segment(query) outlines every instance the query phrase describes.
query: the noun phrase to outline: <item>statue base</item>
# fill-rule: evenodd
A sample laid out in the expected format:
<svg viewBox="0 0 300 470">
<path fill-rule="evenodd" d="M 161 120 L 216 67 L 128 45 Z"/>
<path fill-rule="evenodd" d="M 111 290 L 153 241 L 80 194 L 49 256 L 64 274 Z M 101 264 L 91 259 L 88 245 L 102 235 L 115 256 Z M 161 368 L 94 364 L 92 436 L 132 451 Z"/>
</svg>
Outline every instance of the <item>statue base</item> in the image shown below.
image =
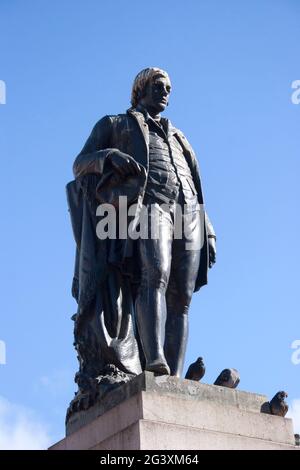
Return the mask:
<svg viewBox="0 0 300 470">
<path fill-rule="evenodd" d="M 240 449 L 291 450 L 300 448 L 295 446 L 295 441 L 292 420 L 267 414 L 266 396 L 166 376 L 156 376 L 149 372 L 144 372 L 129 382 L 119 386 L 88 410 L 75 413 L 68 421 L 66 431 L 67 437 L 52 446 L 49 450 L 177 450 Z"/>
</svg>

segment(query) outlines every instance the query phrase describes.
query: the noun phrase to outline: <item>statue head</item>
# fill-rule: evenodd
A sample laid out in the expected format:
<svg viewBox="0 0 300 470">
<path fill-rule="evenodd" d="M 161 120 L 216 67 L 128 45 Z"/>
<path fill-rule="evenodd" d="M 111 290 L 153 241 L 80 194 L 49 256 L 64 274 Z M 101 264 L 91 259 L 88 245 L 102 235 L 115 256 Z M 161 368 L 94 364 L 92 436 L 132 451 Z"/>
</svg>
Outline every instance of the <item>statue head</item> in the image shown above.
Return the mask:
<svg viewBox="0 0 300 470">
<path fill-rule="evenodd" d="M 156 114 L 162 112 L 168 104 L 168 101 L 171 89 L 171 83 L 168 74 L 164 70 L 157 68 L 146 68 L 139 73 L 134 80 L 131 97 L 131 103 L 134 108 L 139 104 L 143 105 L 148 111 L 148 112 Z"/>
</svg>

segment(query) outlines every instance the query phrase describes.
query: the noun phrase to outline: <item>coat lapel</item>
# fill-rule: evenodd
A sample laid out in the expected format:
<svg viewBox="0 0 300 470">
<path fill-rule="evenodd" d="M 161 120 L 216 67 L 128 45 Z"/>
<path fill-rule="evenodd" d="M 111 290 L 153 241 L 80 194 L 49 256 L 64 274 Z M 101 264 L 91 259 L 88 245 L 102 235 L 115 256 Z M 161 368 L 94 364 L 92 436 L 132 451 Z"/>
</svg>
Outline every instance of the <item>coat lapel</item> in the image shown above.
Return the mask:
<svg viewBox="0 0 300 470">
<path fill-rule="evenodd" d="M 127 110 L 127 113 L 131 115 L 135 120 L 136 121 L 145 141 L 147 148 L 149 147 L 149 136 L 148 127 L 145 121 L 145 119 L 143 113 L 139 112 L 134 109 L 131 108 Z"/>
</svg>

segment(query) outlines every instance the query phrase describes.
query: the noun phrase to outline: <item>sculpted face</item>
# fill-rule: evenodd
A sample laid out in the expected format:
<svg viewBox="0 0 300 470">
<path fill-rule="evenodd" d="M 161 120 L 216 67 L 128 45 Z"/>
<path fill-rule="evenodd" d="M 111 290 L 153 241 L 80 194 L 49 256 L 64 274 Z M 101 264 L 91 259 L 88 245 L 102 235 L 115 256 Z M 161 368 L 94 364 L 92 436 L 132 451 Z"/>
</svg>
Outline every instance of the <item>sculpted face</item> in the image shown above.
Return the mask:
<svg viewBox="0 0 300 470">
<path fill-rule="evenodd" d="M 171 90 L 171 84 L 168 78 L 161 75 L 156 75 L 148 84 L 146 88 L 145 95 L 141 98 L 140 102 L 147 110 L 151 115 L 155 115 L 163 111 L 166 107 L 168 103 L 169 97 Z"/>
</svg>

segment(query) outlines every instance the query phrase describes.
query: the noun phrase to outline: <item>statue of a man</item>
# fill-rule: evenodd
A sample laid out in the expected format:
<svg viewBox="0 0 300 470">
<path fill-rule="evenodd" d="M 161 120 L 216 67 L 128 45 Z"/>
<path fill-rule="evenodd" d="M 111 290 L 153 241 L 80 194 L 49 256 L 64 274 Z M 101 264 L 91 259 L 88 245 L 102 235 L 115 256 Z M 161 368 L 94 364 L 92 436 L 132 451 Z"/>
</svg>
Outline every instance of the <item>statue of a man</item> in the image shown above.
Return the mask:
<svg viewBox="0 0 300 470">
<path fill-rule="evenodd" d="M 207 283 L 207 271 L 215 262 L 216 251 L 214 230 L 204 210 L 204 203 L 197 160 L 191 147 L 184 135 L 160 114 L 167 107 L 172 85 L 167 72 L 157 68 L 147 68 L 139 73 L 134 81 L 131 99 L 132 107 L 124 114 L 106 116 L 96 123 L 89 138 L 74 163 L 74 174 L 77 180 L 68 185 L 68 198 L 77 249 L 73 293 L 78 302 L 78 311 L 75 317 L 75 343 L 80 364 L 76 378 L 81 396 L 89 395 L 89 404 L 94 381 L 110 375 L 129 377 L 146 370 L 159 374 L 168 374 L 181 377 L 188 336 L 188 312 L 193 292 Z M 147 225 L 146 236 L 132 238 L 128 236 L 100 239 L 97 235 L 97 207 L 100 201 L 109 202 L 114 194 L 128 196 L 128 204 L 135 207 L 134 217 L 142 225 Z M 179 223 L 181 227 L 188 222 L 188 237 L 184 228 L 180 237 L 174 237 L 179 213 L 183 214 Z M 159 236 L 153 237 L 149 230 L 154 224 Z M 145 208 L 143 223 L 139 216 Z"/>
</svg>

